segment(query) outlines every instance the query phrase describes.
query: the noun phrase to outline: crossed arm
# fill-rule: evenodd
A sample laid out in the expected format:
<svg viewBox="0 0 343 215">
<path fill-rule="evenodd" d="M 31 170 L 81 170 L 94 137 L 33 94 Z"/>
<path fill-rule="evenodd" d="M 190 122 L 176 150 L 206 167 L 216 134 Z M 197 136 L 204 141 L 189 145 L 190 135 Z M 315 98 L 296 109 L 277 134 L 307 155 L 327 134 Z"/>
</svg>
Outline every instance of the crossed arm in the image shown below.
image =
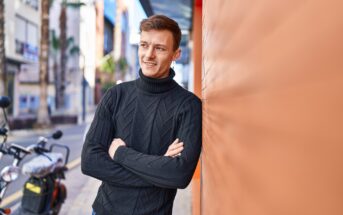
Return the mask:
<svg viewBox="0 0 343 215">
<path fill-rule="evenodd" d="M 83 173 L 115 185 L 134 187 L 148 187 L 155 186 L 167 188 L 183 188 L 187 186 L 191 179 L 199 157 L 201 148 L 201 104 L 193 101 L 184 105 L 185 107 L 181 114 L 182 118 L 182 122 L 177 135 L 180 139 L 176 139 L 169 147 L 166 153 L 162 156 L 149 155 L 138 152 L 131 148 L 126 147 L 124 142 L 120 139 L 116 139 L 111 135 L 113 132 L 113 126 L 109 117 L 108 109 L 104 104 L 100 105 L 97 111 L 95 120 L 93 122 L 87 136 L 82 152 L 82 161 L 81 165 Z"/>
<path fill-rule="evenodd" d="M 87 175 L 91 176 L 114 185 L 133 187 L 151 187 L 155 185 L 143 179 L 137 175 L 126 169 L 121 165 L 111 159 L 119 146 L 125 146 L 125 143 L 120 139 L 114 139 L 107 153 L 105 148 L 98 144 L 85 143 L 82 153 L 82 172 Z M 183 143 L 176 139 L 169 147 L 167 151 L 164 156 L 168 156 L 174 158 L 181 155 L 183 148 Z"/>
<path fill-rule="evenodd" d="M 172 157 L 174 158 L 181 155 L 181 153 L 183 150 L 183 142 L 179 142 L 181 141 L 177 138 L 168 148 L 167 152 L 163 155 L 166 156 Z M 116 151 L 120 146 L 126 146 L 125 142 L 122 139 L 118 138 L 114 138 L 112 142 L 108 151 L 110 157 L 113 158 Z"/>
<path fill-rule="evenodd" d="M 121 164 L 124 168 L 146 180 L 158 187 L 171 188 L 185 188 L 191 180 L 200 154 L 201 146 L 201 126 L 202 122 L 201 117 L 201 104 L 199 100 L 191 99 L 182 104 L 178 113 L 178 117 L 179 125 L 176 136 L 183 142 L 178 144 L 178 140 L 174 141 L 174 144 L 171 144 L 165 155 L 168 154 L 172 156 L 158 156 L 141 153 L 131 148 L 126 147 L 122 141 L 116 139 L 111 142 L 109 153 L 115 162 Z"/>
</svg>

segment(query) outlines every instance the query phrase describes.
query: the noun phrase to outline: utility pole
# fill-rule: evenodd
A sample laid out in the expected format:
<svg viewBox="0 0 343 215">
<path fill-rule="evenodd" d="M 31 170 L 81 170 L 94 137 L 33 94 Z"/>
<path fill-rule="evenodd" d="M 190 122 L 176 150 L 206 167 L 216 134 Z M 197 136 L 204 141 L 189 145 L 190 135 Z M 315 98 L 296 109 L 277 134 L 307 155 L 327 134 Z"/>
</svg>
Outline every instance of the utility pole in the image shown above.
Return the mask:
<svg viewBox="0 0 343 215">
<path fill-rule="evenodd" d="M 115 25 L 114 44 L 114 58 L 115 62 L 117 62 L 121 56 L 122 34 L 121 29 L 123 27 L 121 26 L 122 20 L 122 14 L 124 10 L 124 5 L 122 0 L 116 0 L 116 12 Z"/>
<path fill-rule="evenodd" d="M 85 122 L 86 112 L 86 87 L 85 70 L 85 57 L 81 52 L 81 54 L 83 58 L 82 76 L 82 122 Z"/>
<path fill-rule="evenodd" d="M 5 20 L 5 9 L 4 0 L 0 0 L 0 96 L 3 96 L 7 94 L 7 83 L 6 78 L 7 80 L 6 73 L 6 69 L 5 46 L 5 24 L 4 26 Z"/>
</svg>

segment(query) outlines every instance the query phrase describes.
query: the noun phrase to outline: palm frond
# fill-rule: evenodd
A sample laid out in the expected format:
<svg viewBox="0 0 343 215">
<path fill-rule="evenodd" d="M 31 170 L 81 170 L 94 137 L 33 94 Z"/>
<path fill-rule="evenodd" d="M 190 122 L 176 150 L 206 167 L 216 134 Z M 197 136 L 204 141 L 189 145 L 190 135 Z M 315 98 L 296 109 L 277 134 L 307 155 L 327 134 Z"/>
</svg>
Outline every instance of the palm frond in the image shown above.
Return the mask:
<svg viewBox="0 0 343 215">
<path fill-rule="evenodd" d="M 101 59 L 100 60 L 100 70 L 102 71 L 110 74 L 114 72 L 115 71 L 115 67 L 116 65 L 112 54 L 110 53 L 106 55 Z"/>
<path fill-rule="evenodd" d="M 74 45 L 74 36 L 73 38 L 72 36 L 68 38 L 67 41 L 67 47 L 70 47 Z"/>
<path fill-rule="evenodd" d="M 86 5 L 85 3 L 79 1 L 75 2 L 73 2 L 65 1 L 65 6 L 73 8 L 77 9 L 75 8 L 79 8 Z"/>
<path fill-rule="evenodd" d="M 49 0 L 49 8 L 51 8 L 53 4 L 54 0 Z"/>
<path fill-rule="evenodd" d="M 69 51 L 69 53 L 71 56 L 78 55 L 80 52 L 80 48 L 77 46 L 73 46 Z"/>
<path fill-rule="evenodd" d="M 55 30 L 51 30 L 51 34 L 49 35 L 51 35 L 50 42 L 51 46 L 55 52 L 56 51 L 59 50 L 60 46 L 60 44 L 58 36 L 56 36 L 56 34 Z"/>
</svg>

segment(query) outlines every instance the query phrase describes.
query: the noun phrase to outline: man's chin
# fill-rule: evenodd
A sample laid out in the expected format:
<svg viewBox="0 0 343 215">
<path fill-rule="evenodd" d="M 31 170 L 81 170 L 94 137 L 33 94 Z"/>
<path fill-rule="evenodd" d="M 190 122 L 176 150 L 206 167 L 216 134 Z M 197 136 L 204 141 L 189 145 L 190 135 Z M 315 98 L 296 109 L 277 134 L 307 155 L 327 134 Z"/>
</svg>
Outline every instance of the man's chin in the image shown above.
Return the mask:
<svg viewBox="0 0 343 215">
<path fill-rule="evenodd" d="M 157 73 L 153 70 L 147 69 L 142 69 L 142 72 L 144 76 L 153 78 L 155 75 Z"/>
</svg>

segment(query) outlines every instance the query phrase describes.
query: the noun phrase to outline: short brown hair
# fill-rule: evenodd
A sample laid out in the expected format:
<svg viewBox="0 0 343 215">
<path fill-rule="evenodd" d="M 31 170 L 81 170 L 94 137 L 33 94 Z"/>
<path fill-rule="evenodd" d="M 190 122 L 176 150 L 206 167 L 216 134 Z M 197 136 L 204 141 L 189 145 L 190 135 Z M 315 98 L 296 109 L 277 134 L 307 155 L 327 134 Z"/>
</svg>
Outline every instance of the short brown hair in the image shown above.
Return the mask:
<svg viewBox="0 0 343 215">
<path fill-rule="evenodd" d="M 140 34 L 142 31 L 157 30 L 167 30 L 171 32 L 173 36 L 174 44 L 173 42 L 173 47 L 174 51 L 177 50 L 180 44 L 181 38 L 181 31 L 179 26 L 177 22 L 170 18 L 166 16 L 162 15 L 154 15 L 147 18 L 148 19 L 143 19 L 140 24 Z"/>
</svg>

